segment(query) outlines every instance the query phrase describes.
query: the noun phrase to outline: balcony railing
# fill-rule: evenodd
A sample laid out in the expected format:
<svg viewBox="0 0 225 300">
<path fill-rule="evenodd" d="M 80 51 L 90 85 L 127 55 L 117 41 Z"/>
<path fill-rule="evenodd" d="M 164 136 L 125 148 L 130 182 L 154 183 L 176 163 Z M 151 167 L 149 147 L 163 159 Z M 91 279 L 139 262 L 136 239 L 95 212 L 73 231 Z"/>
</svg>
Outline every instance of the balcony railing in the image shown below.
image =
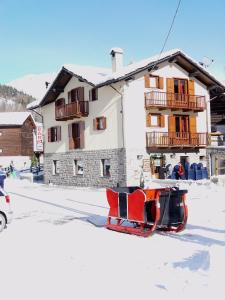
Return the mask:
<svg viewBox="0 0 225 300">
<path fill-rule="evenodd" d="M 190 95 L 182 94 L 170 93 L 154 91 L 150 91 L 152 92 L 145 93 L 145 105 L 146 109 L 151 108 L 162 108 L 179 109 L 188 110 L 201 111 L 205 110 L 206 106 L 205 96 Z"/>
<path fill-rule="evenodd" d="M 208 143 L 207 137 L 207 133 L 203 133 L 177 132 L 152 132 L 150 133 L 146 133 L 146 142 L 147 148 L 166 147 L 206 147 Z"/>
<path fill-rule="evenodd" d="M 89 112 L 89 102 L 87 101 L 77 101 L 71 103 L 55 107 L 55 119 L 59 121 L 61 121 L 76 118 L 84 117 L 88 116 Z"/>
</svg>

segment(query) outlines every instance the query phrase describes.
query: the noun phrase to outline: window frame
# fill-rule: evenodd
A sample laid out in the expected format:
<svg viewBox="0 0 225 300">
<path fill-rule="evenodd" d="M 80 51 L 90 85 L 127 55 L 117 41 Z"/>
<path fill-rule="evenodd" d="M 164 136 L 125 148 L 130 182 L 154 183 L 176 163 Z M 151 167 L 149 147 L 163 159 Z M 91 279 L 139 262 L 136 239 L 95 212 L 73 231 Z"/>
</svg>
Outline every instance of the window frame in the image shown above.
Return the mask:
<svg viewBox="0 0 225 300">
<path fill-rule="evenodd" d="M 149 78 L 149 82 L 150 88 L 157 88 L 158 90 L 159 86 L 159 76 L 155 75 L 151 75 L 150 73 Z M 151 85 L 151 79 L 155 79 L 155 81 L 156 85 L 154 86 Z"/>
<path fill-rule="evenodd" d="M 73 162 L 73 176 L 76 177 L 83 177 L 84 175 L 84 164 L 83 160 L 79 159 L 74 159 Z M 82 173 L 79 174 L 78 171 L 79 173 L 78 166 L 79 168 L 79 163 L 82 163 L 81 169 L 82 167 Z"/>
<path fill-rule="evenodd" d="M 48 141 L 49 143 L 56 142 L 60 142 L 61 140 L 61 126 L 55 126 L 48 128 Z"/>
<path fill-rule="evenodd" d="M 101 159 L 101 177 L 108 178 L 112 177 L 111 176 L 111 171 L 110 173 L 111 168 L 111 160 L 107 158 L 103 158 L 105 159 Z M 109 173 L 107 174 L 106 175 L 107 171 L 106 168 L 106 161 L 107 161 L 110 163 L 108 164 L 107 165 L 109 165 L 109 169 L 108 171 Z"/>
<path fill-rule="evenodd" d="M 58 176 L 60 173 L 60 161 L 58 160 L 53 160 L 52 163 L 53 167 L 52 168 L 52 175 L 54 176 Z M 58 163 L 58 167 L 57 165 Z"/>
<path fill-rule="evenodd" d="M 89 92 L 89 100 L 92 101 L 97 101 L 98 99 L 98 88 L 92 88 Z"/>
<path fill-rule="evenodd" d="M 166 117 L 162 114 L 158 113 L 148 113 L 146 117 L 147 119 L 149 115 L 150 117 L 150 123 L 149 125 L 147 124 L 148 120 L 146 123 L 146 127 L 159 128 L 164 128 L 165 126 L 165 121 L 166 120 L 162 121 L 163 120 L 161 119 Z M 152 118 L 153 116 L 157 117 L 157 125 L 153 125 L 152 122 Z"/>
<path fill-rule="evenodd" d="M 94 120 L 94 130 L 100 131 L 105 130 L 107 126 L 106 123 L 107 120 L 106 117 L 102 116 L 100 117 L 96 117 Z"/>
</svg>

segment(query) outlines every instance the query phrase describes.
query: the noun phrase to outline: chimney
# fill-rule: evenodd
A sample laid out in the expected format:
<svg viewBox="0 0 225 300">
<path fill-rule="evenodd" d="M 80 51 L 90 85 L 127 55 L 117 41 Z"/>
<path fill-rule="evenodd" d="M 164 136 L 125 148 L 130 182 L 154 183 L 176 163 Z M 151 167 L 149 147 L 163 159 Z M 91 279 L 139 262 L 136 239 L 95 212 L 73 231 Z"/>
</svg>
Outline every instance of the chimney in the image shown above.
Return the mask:
<svg viewBox="0 0 225 300">
<path fill-rule="evenodd" d="M 110 52 L 110 54 L 112 58 L 112 72 L 116 72 L 120 70 L 123 66 L 123 50 L 120 48 L 112 48 Z"/>
</svg>

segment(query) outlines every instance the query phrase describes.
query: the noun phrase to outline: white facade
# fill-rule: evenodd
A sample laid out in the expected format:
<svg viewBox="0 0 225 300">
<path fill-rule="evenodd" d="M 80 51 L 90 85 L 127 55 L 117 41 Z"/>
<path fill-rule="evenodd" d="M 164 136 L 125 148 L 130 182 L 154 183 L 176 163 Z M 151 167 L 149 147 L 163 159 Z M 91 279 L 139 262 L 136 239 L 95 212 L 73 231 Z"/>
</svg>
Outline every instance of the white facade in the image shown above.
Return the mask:
<svg viewBox="0 0 225 300">
<path fill-rule="evenodd" d="M 121 107 L 121 95 L 109 86 L 103 87 L 98 90 L 98 100 L 89 102 L 89 116 L 68 121 L 55 121 L 55 102 L 41 108 L 44 119 L 45 150 L 45 153 L 61 153 L 69 151 L 68 124 L 78 121 L 85 121 L 85 151 L 92 150 L 113 149 L 122 147 L 122 133 L 121 128 L 122 124 Z M 68 104 L 68 92 L 77 87 L 84 87 L 85 94 L 84 97 L 85 101 L 89 100 L 89 92 L 93 87 L 85 83 L 81 83 L 77 78 L 73 77 L 65 88 L 64 92 L 60 94 L 58 98 L 65 98 Z M 50 143 L 47 142 L 47 129 L 54 126 L 61 126 L 61 131 L 62 139 L 60 142 Z M 97 117 L 102 117 L 103 115 L 107 120 L 107 129 L 103 131 L 97 131 L 93 129 L 93 120 Z"/>
</svg>

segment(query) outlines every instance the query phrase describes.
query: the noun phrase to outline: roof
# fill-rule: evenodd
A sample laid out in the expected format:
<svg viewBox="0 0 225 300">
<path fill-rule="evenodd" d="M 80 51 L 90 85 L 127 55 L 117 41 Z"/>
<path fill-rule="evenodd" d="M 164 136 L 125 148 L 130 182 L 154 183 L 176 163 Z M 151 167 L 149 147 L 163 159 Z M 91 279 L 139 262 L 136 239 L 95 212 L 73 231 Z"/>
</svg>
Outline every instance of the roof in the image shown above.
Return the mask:
<svg viewBox="0 0 225 300">
<path fill-rule="evenodd" d="M 28 117 L 31 117 L 34 124 L 36 124 L 35 123 L 31 114 L 32 113 L 26 112 L 1 112 L 0 115 L 0 126 L 22 126 L 24 122 L 25 122 Z"/>
<path fill-rule="evenodd" d="M 225 90 L 225 86 L 220 82 L 211 74 L 196 61 L 187 55 L 180 49 L 172 49 L 172 50 L 158 54 L 149 58 L 133 63 L 122 68 L 117 72 L 112 72 L 112 69 L 99 68 L 88 66 L 68 65 L 64 65 L 60 71 L 44 97 L 41 101 L 37 106 L 43 106 L 56 100 L 59 95 L 64 89 L 64 88 L 73 76 L 77 77 L 81 82 L 85 82 L 89 84 L 94 87 L 100 87 L 118 82 L 118 81 L 125 80 L 143 71 L 148 70 L 152 70 L 157 65 L 166 61 L 173 62 L 179 65 L 183 68 L 189 72 L 190 76 L 193 76 L 210 88 L 213 88 L 214 86 L 219 87 Z"/>
</svg>

